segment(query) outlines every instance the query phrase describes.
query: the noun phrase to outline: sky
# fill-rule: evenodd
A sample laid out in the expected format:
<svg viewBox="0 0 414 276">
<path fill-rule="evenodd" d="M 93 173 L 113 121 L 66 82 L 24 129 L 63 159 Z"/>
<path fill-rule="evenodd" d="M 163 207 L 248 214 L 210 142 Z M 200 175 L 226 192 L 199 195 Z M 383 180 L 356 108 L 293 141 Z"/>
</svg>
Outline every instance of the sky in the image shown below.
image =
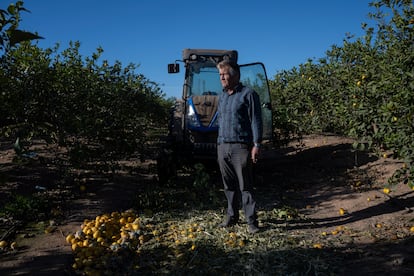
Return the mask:
<svg viewBox="0 0 414 276">
<path fill-rule="evenodd" d="M 176 74 L 167 74 L 167 64 L 181 59 L 182 50 L 186 48 L 221 49 L 239 51 L 239 63 L 261 62 L 265 65 L 269 79 L 273 79 L 278 72 L 292 68 L 306 62 L 310 58 L 316 60 L 325 56 L 326 51 L 333 45 L 341 46 L 348 32 L 358 38 L 366 34 L 361 27 L 362 23 L 369 22 L 368 13 L 375 11 L 369 6 L 370 0 L 258 0 L 254 1 L 222 0 L 197 1 L 191 0 L 26 0 L 24 6 L 30 13 L 23 12 L 20 29 L 37 33 L 44 38 L 37 42 L 39 47 L 44 48 L 54 47 L 58 42 L 61 50 L 68 49 L 70 40 L 81 42 L 80 51 L 83 56 L 91 56 L 99 46 L 104 50 L 102 57 L 110 62 L 119 61 L 125 66 L 131 63 L 139 65 L 137 73 L 142 74 L 148 79 L 157 83 L 167 98 L 174 97 L 181 97 L 183 78 L 183 72 Z M 14 0 L 0 0 L 0 8 L 4 9 Z"/>
</svg>

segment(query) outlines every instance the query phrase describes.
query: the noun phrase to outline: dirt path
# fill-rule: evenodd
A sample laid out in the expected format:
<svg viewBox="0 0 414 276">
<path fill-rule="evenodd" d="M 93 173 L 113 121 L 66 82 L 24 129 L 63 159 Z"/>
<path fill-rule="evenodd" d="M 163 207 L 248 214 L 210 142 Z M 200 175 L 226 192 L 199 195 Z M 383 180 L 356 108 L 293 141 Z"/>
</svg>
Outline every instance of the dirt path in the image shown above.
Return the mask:
<svg viewBox="0 0 414 276">
<path fill-rule="evenodd" d="M 348 259 L 342 265 L 342 275 L 414 275 L 414 233 L 410 232 L 410 227 L 414 225 L 414 191 L 403 185 L 395 187 L 390 194 L 384 194 L 382 190 L 388 177 L 402 164 L 390 158 L 379 158 L 361 153 L 357 155 L 351 150 L 351 140 L 333 136 L 310 136 L 303 140 L 303 144 L 298 146 L 292 143 L 292 147 L 263 156 L 258 173 L 258 201 L 261 209 L 269 209 L 281 203 L 294 207 L 304 219 L 288 225 L 289 230 L 306 234 L 319 244 L 337 248 L 338 253 L 348 255 Z M 65 241 L 65 236 L 78 230 L 84 219 L 91 218 L 103 213 L 128 209 L 132 206 L 136 195 L 146 184 L 151 183 L 151 175 L 136 171 L 116 175 L 112 177 L 89 177 L 86 192 L 68 190 L 74 197 L 64 204 L 62 217 L 53 224 L 52 232 L 45 234 L 41 225 L 19 231 L 17 235 L 17 249 L 0 253 L 0 275 L 72 275 L 71 264 L 73 258 L 70 247 Z M 3 171 L 10 169 L 11 151 L 3 148 L 0 162 Z M 46 174 L 34 177 L 37 182 L 50 178 L 51 174 Z M 19 184 L 28 186 L 33 179 Z M 339 214 L 341 207 L 344 211 L 343 215 Z M 0 195 L 6 191 L 2 188 Z M 274 195 L 278 197 L 276 201 Z"/>
</svg>

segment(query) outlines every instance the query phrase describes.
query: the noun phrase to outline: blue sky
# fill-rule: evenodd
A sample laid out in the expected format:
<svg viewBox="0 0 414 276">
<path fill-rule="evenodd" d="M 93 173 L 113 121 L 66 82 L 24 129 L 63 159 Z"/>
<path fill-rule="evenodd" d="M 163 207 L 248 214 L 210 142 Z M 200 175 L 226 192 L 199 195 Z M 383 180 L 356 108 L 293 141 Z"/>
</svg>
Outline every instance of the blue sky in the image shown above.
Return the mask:
<svg viewBox="0 0 414 276">
<path fill-rule="evenodd" d="M 61 50 L 68 48 L 69 41 L 81 41 L 81 55 L 90 56 L 99 46 L 104 49 L 103 58 L 112 62 L 119 59 L 125 67 L 128 63 L 140 64 L 137 73 L 142 73 L 146 78 L 159 84 L 167 97 L 180 97 L 183 78 L 182 73 L 169 75 L 167 71 L 167 64 L 179 59 L 184 48 L 234 49 L 239 51 L 239 63 L 264 62 L 268 76 L 271 80 L 278 71 L 287 70 L 306 62 L 308 58 L 320 59 L 333 44 L 342 45 L 347 32 L 361 38 L 364 34 L 360 23 L 369 22 L 368 13 L 374 10 L 368 5 L 371 0 L 298 0 L 294 1 L 262 0 L 253 1 L 225 0 L 196 1 L 186 0 L 60 0 L 24 0 L 24 6 L 31 12 L 22 14 L 21 29 L 38 33 L 46 39 L 39 40 L 38 45 L 43 48 L 51 47 L 59 42 Z M 6 0 L 0 8 L 16 1 Z"/>
</svg>

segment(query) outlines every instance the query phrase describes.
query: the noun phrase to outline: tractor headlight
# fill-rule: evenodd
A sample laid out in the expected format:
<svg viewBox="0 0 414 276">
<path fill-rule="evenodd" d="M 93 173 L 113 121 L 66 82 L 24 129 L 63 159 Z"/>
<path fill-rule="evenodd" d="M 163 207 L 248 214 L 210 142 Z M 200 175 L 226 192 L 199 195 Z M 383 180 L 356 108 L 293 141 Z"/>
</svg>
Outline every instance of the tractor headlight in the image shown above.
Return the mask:
<svg viewBox="0 0 414 276">
<path fill-rule="evenodd" d="M 187 125 L 190 127 L 200 127 L 200 123 L 197 117 L 197 115 L 195 111 L 193 106 L 191 104 L 188 106 L 188 110 L 186 118 L 187 122 Z"/>
</svg>

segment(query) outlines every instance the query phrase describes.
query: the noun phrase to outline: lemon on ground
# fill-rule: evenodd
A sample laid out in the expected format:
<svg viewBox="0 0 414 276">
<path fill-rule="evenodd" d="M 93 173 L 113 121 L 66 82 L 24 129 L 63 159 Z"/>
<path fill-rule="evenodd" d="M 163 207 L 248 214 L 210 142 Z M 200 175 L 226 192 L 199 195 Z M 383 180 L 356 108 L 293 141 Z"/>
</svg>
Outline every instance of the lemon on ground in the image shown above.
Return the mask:
<svg viewBox="0 0 414 276">
<path fill-rule="evenodd" d="M 66 236 L 66 242 L 68 243 L 72 243 L 72 240 L 76 238 L 75 237 L 73 234 L 70 234 Z"/>
<path fill-rule="evenodd" d="M 0 240 L 0 248 L 4 248 L 7 247 L 8 243 L 6 241 L 2 240 L 1 242 Z"/>
<path fill-rule="evenodd" d="M 312 246 L 316 249 L 321 249 L 322 248 L 322 244 L 318 243 L 317 243 Z"/>
</svg>

